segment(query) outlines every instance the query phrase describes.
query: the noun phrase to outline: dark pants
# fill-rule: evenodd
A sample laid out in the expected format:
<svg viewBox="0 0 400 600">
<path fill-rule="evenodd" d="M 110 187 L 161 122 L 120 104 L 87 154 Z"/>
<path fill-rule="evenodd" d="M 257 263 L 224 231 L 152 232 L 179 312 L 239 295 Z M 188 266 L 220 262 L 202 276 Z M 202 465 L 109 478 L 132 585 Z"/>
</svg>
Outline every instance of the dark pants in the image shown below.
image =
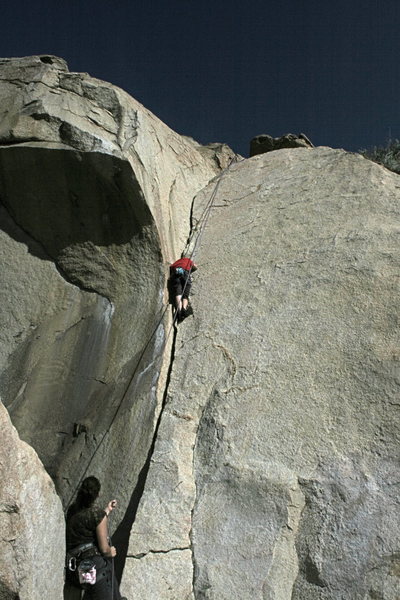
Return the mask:
<svg viewBox="0 0 400 600">
<path fill-rule="evenodd" d="M 121 596 L 119 590 L 119 585 L 114 572 L 113 560 L 105 558 L 101 556 L 96 556 L 94 559 L 98 576 L 98 580 L 95 585 L 86 590 L 83 599 L 86 600 L 120 600 Z"/>
<path fill-rule="evenodd" d="M 172 293 L 174 297 L 181 295 L 188 300 L 190 294 L 192 281 L 191 275 L 188 271 L 184 271 L 184 274 L 180 275 L 181 274 L 173 274 L 171 278 L 171 285 Z"/>
</svg>

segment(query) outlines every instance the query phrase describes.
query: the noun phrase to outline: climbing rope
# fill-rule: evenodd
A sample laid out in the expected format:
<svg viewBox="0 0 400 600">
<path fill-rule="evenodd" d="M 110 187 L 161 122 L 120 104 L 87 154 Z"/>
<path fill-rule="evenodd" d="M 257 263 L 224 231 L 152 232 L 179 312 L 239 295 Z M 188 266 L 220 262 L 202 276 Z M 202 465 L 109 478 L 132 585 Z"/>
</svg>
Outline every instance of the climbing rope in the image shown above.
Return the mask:
<svg viewBox="0 0 400 600">
<path fill-rule="evenodd" d="M 189 257 L 192 262 L 208 221 L 209 216 L 223 175 L 230 169 L 231 165 L 237 161 L 237 157 L 236 156 L 231 159 L 227 168 L 220 172 L 210 197 L 198 220 L 196 228 L 194 232 L 192 231 L 188 239 L 185 249 L 182 254 L 183 257 L 187 252 L 189 246 L 194 237 L 194 233 L 198 233 L 196 239 Z M 179 311 L 175 310 L 173 321 L 164 340 L 161 352 L 163 351 L 168 341 L 170 335 L 173 330 L 176 330 L 175 326 Z M 182 297 L 185 290 L 193 267 L 191 266 L 185 278 L 184 284 L 182 292 Z M 117 489 L 119 489 L 119 485 L 125 474 L 125 469 L 123 469 L 118 481 Z"/>
<path fill-rule="evenodd" d="M 126 397 L 130 387 L 140 365 L 141 361 L 145 354 L 151 342 L 161 323 L 168 308 L 166 305 L 153 331 L 139 356 L 137 363 L 130 377 L 115 411 L 108 426 L 107 427 L 93 453 L 71 496 L 70 497 L 65 509 L 65 513 L 67 511 L 74 497 L 87 473 L 96 455 L 106 436 L 109 432 L 113 424 Z M 160 354 L 164 349 L 162 346 Z"/>
<path fill-rule="evenodd" d="M 161 324 L 168 309 L 168 304 L 164 309 L 154 329 L 144 347 L 139 357 L 135 367 L 130 377 L 119 402 L 109 424 L 103 434 L 91 457 L 66 505 L 65 511 L 66 513 L 90 467 L 101 445 L 113 426 L 121 407 L 126 397 L 143 358 L 153 338 Z M 227 173 L 233 163 L 237 161 L 236 155 L 231 160 L 228 166 L 223 170 L 219 174 L 213 190 L 207 203 L 200 217 L 197 222 L 196 227 L 191 233 L 188 239 L 183 255 L 186 253 L 192 242 L 196 233 L 197 235 L 190 254 L 190 260 L 193 260 L 208 221 L 217 192 L 223 176 Z M 162 355 L 172 330 L 174 329 L 178 315 L 178 311 L 175 311 L 174 318 L 160 349 L 160 355 Z M 182 295 L 183 295 L 190 277 L 192 266 L 186 275 Z"/>
<path fill-rule="evenodd" d="M 198 236 L 191 252 L 190 258 L 193 259 L 197 251 L 197 246 L 198 246 L 208 220 L 219 186 L 224 175 L 228 172 L 232 165 L 238 161 L 236 154 L 230 161 L 227 167 L 221 171 L 217 178 L 215 185 L 209 199 L 204 208 L 197 222 L 196 227 L 192 229 L 184 250 L 182 254 L 184 255 L 189 252 L 190 245 L 195 234 L 198 232 Z"/>
<path fill-rule="evenodd" d="M 189 257 L 193 261 L 195 256 L 201 239 L 206 227 L 211 211 L 216 196 L 223 176 L 227 173 L 232 165 L 238 161 L 237 154 L 230 161 L 227 167 L 218 175 L 216 183 L 208 201 L 196 224 L 196 228 L 193 228 L 186 244 L 183 254 L 184 256 L 188 251 L 195 233 L 198 232 L 198 234 Z M 185 290 L 191 274 L 192 266 L 191 266 L 185 281 L 182 293 L 183 294 Z M 177 313 L 175 313 L 175 318 L 177 317 Z"/>
</svg>

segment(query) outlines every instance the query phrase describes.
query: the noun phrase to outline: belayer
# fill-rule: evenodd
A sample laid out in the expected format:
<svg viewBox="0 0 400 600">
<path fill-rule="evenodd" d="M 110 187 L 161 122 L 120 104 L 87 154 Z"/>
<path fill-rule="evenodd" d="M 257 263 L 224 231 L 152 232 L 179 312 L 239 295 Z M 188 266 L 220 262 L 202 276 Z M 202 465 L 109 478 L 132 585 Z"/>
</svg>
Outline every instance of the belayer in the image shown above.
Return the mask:
<svg viewBox="0 0 400 600">
<path fill-rule="evenodd" d="M 68 584 L 85 590 L 84 599 L 89 600 L 127 600 L 120 595 L 119 586 L 114 573 L 113 559 L 116 555 L 116 548 L 109 543 L 107 520 L 109 515 L 116 505 L 116 500 L 110 501 L 105 509 L 96 506 L 95 501 L 98 497 L 101 485 L 96 477 L 90 476 L 83 480 L 75 501 L 68 510 L 66 526 L 66 546 L 67 550 L 66 563 L 66 589 L 68 589 Z"/>
<path fill-rule="evenodd" d="M 197 270 L 197 265 L 190 259 L 185 257 L 176 261 L 170 265 L 170 286 L 172 294 L 174 298 L 174 304 L 176 313 L 176 319 L 179 323 L 194 312 L 189 304 L 189 298 L 192 282 L 191 273 Z"/>
</svg>

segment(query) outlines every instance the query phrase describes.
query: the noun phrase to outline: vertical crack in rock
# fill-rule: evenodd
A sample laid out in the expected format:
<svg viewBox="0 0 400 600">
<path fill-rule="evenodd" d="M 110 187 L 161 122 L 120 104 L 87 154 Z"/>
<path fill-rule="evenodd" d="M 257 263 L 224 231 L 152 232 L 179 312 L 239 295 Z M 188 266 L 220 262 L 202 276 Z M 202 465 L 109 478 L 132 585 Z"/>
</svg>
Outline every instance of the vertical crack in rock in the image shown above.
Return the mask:
<svg viewBox="0 0 400 600">
<path fill-rule="evenodd" d="M 114 534 L 113 539 L 114 543 L 119 546 L 119 554 L 115 562 L 117 579 L 121 580 L 122 575 L 124 568 L 126 559 L 128 555 L 129 537 L 144 490 L 158 434 L 159 429 L 167 399 L 169 385 L 174 362 L 175 354 L 177 332 L 177 328 L 174 327 L 170 358 L 163 397 L 161 406 L 150 447 L 147 456 L 146 460 L 140 472 L 128 506 L 123 519 Z M 138 558 L 138 556 L 133 556 L 133 558 Z"/>
<path fill-rule="evenodd" d="M 189 533 L 191 556 L 193 569 L 192 586 L 192 590 L 193 598 L 197 600 L 198 597 L 196 591 L 196 581 L 198 574 L 198 568 L 195 557 L 194 547 L 193 526 L 194 518 L 194 514 L 196 506 L 198 494 L 197 483 L 195 476 L 195 454 L 196 448 L 199 429 L 200 428 L 201 418 L 200 419 L 196 434 L 196 438 L 193 449 L 192 467 L 193 471 L 193 476 L 195 487 L 195 497 L 193 505 L 191 512 L 191 528 Z"/>
<path fill-rule="evenodd" d="M 189 220 L 189 232 L 188 236 L 186 240 L 186 244 L 184 252 L 188 252 L 189 248 L 193 250 L 193 245 L 192 243 L 193 237 L 197 231 L 197 222 L 195 221 L 194 212 L 195 201 L 196 195 L 192 200 L 191 207 L 190 205 Z"/>
<path fill-rule="evenodd" d="M 145 490 L 146 483 L 158 436 L 160 426 L 164 415 L 175 357 L 177 337 L 178 330 L 176 326 L 170 326 L 174 329 L 170 353 L 170 357 L 161 406 L 147 458 L 141 470 L 127 509 L 124 518 L 120 523 L 113 537 L 113 541 L 119 548 L 119 554 L 115 562 L 116 572 L 116 576 L 120 582 L 127 558 L 140 559 L 145 557 L 150 554 L 166 554 L 176 551 L 183 551 L 190 550 L 193 556 L 191 545 L 188 547 L 173 547 L 166 549 L 152 549 L 147 552 L 136 554 L 128 554 L 130 533 L 134 524 L 139 505 Z M 193 226 L 192 215 L 194 203 L 193 197 L 190 213 L 190 230 L 187 239 L 189 245 L 193 232 Z M 165 345 L 167 342 L 169 333 L 167 331 Z M 191 539 L 191 532 L 189 535 Z"/>
<path fill-rule="evenodd" d="M 199 584 L 200 567 L 196 558 L 195 551 L 194 520 L 196 511 L 198 507 L 199 497 L 201 490 L 196 477 L 196 454 L 201 434 L 201 430 L 204 425 L 204 422 L 211 418 L 214 424 L 217 443 L 222 443 L 223 433 L 218 426 L 217 422 L 209 415 L 212 410 L 213 399 L 221 392 L 225 394 L 230 390 L 234 388 L 235 379 L 237 374 L 237 365 L 235 360 L 230 351 L 222 344 L 217 343 L 210 334 L 205 333 L 204 337 L 210 341 L 211 345 L 222 357 L 222 362 L 225 366 L 225 384 L 221 390 L 214 386 L 211 396 L 204 404 L 198 423 L 192 451 L 192 465 L 193 481 L 195 489 L 193 504 L 191 512 L 191 527 L 189 533 L 192 567 L 192 592 L 194 600 L 200 600 L 206 597 L 207 591 L 211 586 L 207 574 L 203 572 L 201 584 Z M 191 216 L 192 232 L 195 225 Z M 188 246 L 191 242 L 191 236 L 188 237 Z"/>
</svg>

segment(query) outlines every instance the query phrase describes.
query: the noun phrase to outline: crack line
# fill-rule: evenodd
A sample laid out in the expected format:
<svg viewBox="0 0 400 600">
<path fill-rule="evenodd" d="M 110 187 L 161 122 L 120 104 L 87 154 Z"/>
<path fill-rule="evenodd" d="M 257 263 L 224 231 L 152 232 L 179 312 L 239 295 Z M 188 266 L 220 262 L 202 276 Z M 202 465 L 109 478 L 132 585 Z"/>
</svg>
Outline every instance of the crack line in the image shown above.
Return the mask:
<svg viewBox="0 0 400 600">
<path fill-rule="evenodd" d="M 151 554 L 167 554 L 173 552 L 190 550 L 190 549 L 189 545 L 185 547 L 179 547 L 173 548 L 166 550 L 148 550 L 147 552 L 134 555 L 127 555 L 127 558 L 131 558 L 139 560 Z"/>
</svg>

